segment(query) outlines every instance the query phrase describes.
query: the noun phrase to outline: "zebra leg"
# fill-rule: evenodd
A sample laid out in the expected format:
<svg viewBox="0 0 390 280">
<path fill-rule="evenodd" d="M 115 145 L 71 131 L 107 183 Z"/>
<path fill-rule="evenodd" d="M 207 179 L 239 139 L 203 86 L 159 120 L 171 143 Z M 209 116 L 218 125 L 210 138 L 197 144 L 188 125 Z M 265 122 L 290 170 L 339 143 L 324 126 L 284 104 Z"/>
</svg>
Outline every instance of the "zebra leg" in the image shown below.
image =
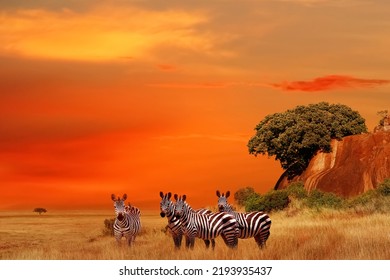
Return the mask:
<svg viewBox="0 0 390 280">
<path fill-rule="evenodd" d="M 126 238 L 127 244 L 130 248 L 132 241 L 130 236 Z"/>
<path fill-rule="evenodd" d="M 121 244 L 121 239 L 122 235 L 120 234 L 115 234 L 115 238 L 118 245 L 119 247 Z"/>
<path fill-rule="evenodd" d="M 192 249 L 194 248 L 195 238 L 196 237 L 192 237 L 186 236 L 186 247 Z"/>
<path fill-rule="evenodd" d="M 194 248 L 195 241 L 195 237 L 190 237 L 186 236 L 186 247 L 192 249 Z"/>
<path fill-rule="evenodd" d="M 173 235 L 173 239 L 174 243 L 176 249 L 179 249 L 181 247 L 182 235 Z"/>
<path fill-rule="evenodd" d="M 266 245 L 266 241 L 269 235 L 269 234 L 266 236 L 262 236 L 261 234 L 257 234 L 259 235 L 254 236 L 256 242 L 260 249 L 263 249 Z"/>
<path fill-rule="evenodd" d="M 204 242 L 206 246 L 207 250 L 209 248 L 210 244 L 210 240 L 204 240 Z"/>
<path fill-rule="evenodd" d="M 211 241 L 213 251 L 215 248 L 215 239 L 213 239 Z"/>
<path fill-rule="evenodd" d="M 190 238 L 187 236 L 185 236 L 186 247 L 189 248 L 191 244 L 190 245 L 191 241 Z"/>
</svg>

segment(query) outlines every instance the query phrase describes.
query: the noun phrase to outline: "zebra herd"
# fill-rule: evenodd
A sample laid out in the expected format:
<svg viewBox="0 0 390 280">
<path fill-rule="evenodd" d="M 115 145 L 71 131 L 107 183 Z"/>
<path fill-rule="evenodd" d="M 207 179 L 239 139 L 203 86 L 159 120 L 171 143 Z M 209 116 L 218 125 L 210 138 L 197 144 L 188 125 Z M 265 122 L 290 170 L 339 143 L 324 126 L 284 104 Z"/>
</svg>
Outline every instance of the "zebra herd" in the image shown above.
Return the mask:
<svg viewBox="0 0 390 280">
<path fill-rule="evenodd" d="M 160 217 L 167 217 L 168 223 L 167 228 L 172 236 L 175 248 L 180 248 L 183 236 L 185 237 L 185 246 L 188 248 L 194 248 L 195 238 L 203 239 L 207 249 L 211 245 L 214 250 L 216 237 L 221 236 L 227 246 L 231 248 L 236 248 L 238 244 L 238 239 L 254 238 L 259 248 L 263 248 L 270 234 L 271 220 L 267 214 L 259 211 L 247 212 L 242 213 L 234 211 L 233 207 L 227 202 L 230 192 L 222 193 L 215 191 L 218 198 L 218 208 L 219 212 L 215 213 L 207 209 L 203 209 L 195 210 L 188 204 L 186 195 L 174 195 L 175 202 L 171 201 L 172 195 L 170 192 L 166 193 L 160 192 Z M 121 198 L 114 195 L 110 196 L 114 202 L 116 217 L 114 224 L 114 234 L 118 243 L 124 236 L 129 246 L 134 241 L 141 228 L 140 217 L 140 209 L 129 205 L 125 206 L 126 194 Z"/>
</svg>

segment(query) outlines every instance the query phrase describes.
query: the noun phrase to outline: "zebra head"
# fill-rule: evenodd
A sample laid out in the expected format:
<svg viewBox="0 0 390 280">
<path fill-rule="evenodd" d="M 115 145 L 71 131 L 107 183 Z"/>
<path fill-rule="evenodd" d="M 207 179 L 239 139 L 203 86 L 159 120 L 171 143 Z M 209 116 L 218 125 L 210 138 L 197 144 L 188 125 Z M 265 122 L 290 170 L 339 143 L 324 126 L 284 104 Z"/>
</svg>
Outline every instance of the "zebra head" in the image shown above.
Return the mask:
<svg viewBox="0 0 390 280">
<path fill-rule="evenodd" d="M 230 195 L 230 191 L 228 191 L 227 190 L 226 195 L 223 193 L 221 194 L 217 189 L 216 194 L 218 198 L 218 208 L 220 212 L 228 211 L 227 210 L 227 199 Z"/>
<path fill-rule="evenodd" d="M 175 205 L 175 209 L 174 212 L 176 217 L 179 218 L 183 215 L 185 210 L 186 204 L 185 199 L 186 201 L 186 195 L 180 196 L 179 197 L 176 193 L 174 196 L 174 197 L 176 201 Z"/>
<path fill-rule="evenodd" d="M 121 199 L 118 195 L 117 199 L 113 193 L 111 196 L 111 198 L 114 202 L 114 206 L 115 212 L 117 216 L 117 219 L 121 221 L 124 218 L 126 210 L 125 201 L 127 198 L 127 193 L 126 195 L 125 193 Z"/>
<path fill-rule="evenodd" d="M 174 206 L 171 200 L 170 199 L 172 194 L 169 192 L 165 194 L 164 193 L 160 191 L 160 196 L 162 199 L 160 202 L 160 216 L 162 217 L 166 217 L 164 216 L 169 215 L 174 212 Z"/>
</svg>

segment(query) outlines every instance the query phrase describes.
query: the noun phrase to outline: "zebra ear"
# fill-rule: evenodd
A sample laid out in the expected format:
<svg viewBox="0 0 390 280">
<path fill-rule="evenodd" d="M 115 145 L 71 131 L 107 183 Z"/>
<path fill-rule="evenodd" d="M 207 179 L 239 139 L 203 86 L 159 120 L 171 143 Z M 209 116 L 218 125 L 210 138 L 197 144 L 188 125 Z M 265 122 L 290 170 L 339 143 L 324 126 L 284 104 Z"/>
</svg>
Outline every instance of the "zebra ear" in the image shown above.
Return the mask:
<svg viewBox="0 0 390 280">
<path fill-rule="evenodd" d="M 127 196 L 126 192 L 123 196 L 123 200 L 124 202 L 127 198 Z"/>
<path fill-rule="evenodd" d="M 185 201 L 186 199 L 186 195 L 183 195 L 182 197 L 182 201 Z"/>
<path fill-rule="evenodd" d="M 172 194 L 171 193 L 170 191 L 168 194 L 168 199 L 170 199 Z"/>
<path fill-rule="evenodd" d="M 230 195 L 230 191 L 227 191 L 226 194 L 225 198 L 226 197 L 227 199 Z"/>
<path fill-rule="evenodd" d="M 163 192 L 161 190 L 160 192 L 160 197 L 163 198 L 164 196 Z"/>
<path fill-rule="evenodd" d="M 177 202 L 178 199 L 178 195 L 176 194 L 174 194 L 174 197 Z"/>
<path fill-rule="evenodd" d="M 217 190 L 216 193 L 217 197 L 220 197 L 221 195 L 219 190 Z"/>
<path fill-rule="evenodd" d="M 112 194 L 111 197 L 111 198 L 114 202 L 116 199 L 114 194 Z"/>
</svg>

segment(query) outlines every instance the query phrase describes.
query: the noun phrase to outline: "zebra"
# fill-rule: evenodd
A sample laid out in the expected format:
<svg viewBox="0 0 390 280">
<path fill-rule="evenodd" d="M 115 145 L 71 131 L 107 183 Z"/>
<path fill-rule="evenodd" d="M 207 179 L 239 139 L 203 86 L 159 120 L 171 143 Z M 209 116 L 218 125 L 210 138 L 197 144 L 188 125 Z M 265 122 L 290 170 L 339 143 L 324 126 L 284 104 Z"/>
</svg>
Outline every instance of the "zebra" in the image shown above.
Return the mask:
<svg viewBox="0 0 390 280">
<path fill-rule="evenodd" d="M 173 238 L 174 244 L 177 249 L 181 247 L 182 238 L 184 233 L 184 229 L 183 229 L 179 218 L 175 216 L 174 209 L 175 211 L 175 206 L 171 199 L 172 194 L 169 192 L 165 194 L 160 190 L 160 196 L 162 200 L 160 202 L 160 217 L 167 217 L 168 223 L 167 227 Z M 190 238 L 187 236 L 185 236 L 186 242 L 186 248 L 193 248 L 194 244 L 194 238 Z M 195 212 L 202 214 L 211 214 L 212 212 L 207 209 L 200 209 Z M 210 240 L 204 240 L 205 244 L 208 249 L 210 245 Z M 215 246 L 215 239 L 211 239 L 212 248 L 216 247 Z"/>
<path fill-rule="evenodd" d="M 233 207 L 227 201 L 227 199 L 230 195 L 230 191 L 226 191 L 226 196 L 223 192 L 222 195 L 217 189 L 216 193 L 218 198 L 218 208 L 220 212 L 226 212 L 234 215 L 240 226 L 238 238 L 245 239 L 253 237 L 260 248 L 263 248 L 266 244 L 266 242 L 270 234 L 271 221 L 270 217 L 266 213 L 258 211 L 241 213 L 234 211 Z"/>
<path fill-rule="evenodd" d="M 226 245 L 231 248 L 236 248 L 238 244 L 238 224 L 233 215 L 224 212 L 208 214 L 207 215 L 196 213 L 186 201 L 186 195 L 179 196 L 175 193 L 174 197 L 176 201 L 175 206 L 175 216 L 179 217 L 186 235 L 190 238 L 198 237 L 204 240 L 210 240 L 214 239 L 218 236 L 221 235 Z M 214 249 L 215 244 L 213 244 Z M 193 244 L 191 244 L 192 248 Z"/>
<path fill-rule="evenodd" d="M 124 194 L 122 198 L 116 197 L 113 193 L 110 198 L 114 201 L 114 205 L 116 217 L 114 224 L 114 234 L 116 239 L 119 245 L 122 237 L 125 237 L 128 245 L 131 246 L 132 242 L 134 242 L 136 235 L 140 232 L 141 226 L 140 217 L 141 213 L 139 209 L 133 206 L 129 205 L 125 206 L 125 201 L 127 198 L 127 194 Z"/>
</svg>

